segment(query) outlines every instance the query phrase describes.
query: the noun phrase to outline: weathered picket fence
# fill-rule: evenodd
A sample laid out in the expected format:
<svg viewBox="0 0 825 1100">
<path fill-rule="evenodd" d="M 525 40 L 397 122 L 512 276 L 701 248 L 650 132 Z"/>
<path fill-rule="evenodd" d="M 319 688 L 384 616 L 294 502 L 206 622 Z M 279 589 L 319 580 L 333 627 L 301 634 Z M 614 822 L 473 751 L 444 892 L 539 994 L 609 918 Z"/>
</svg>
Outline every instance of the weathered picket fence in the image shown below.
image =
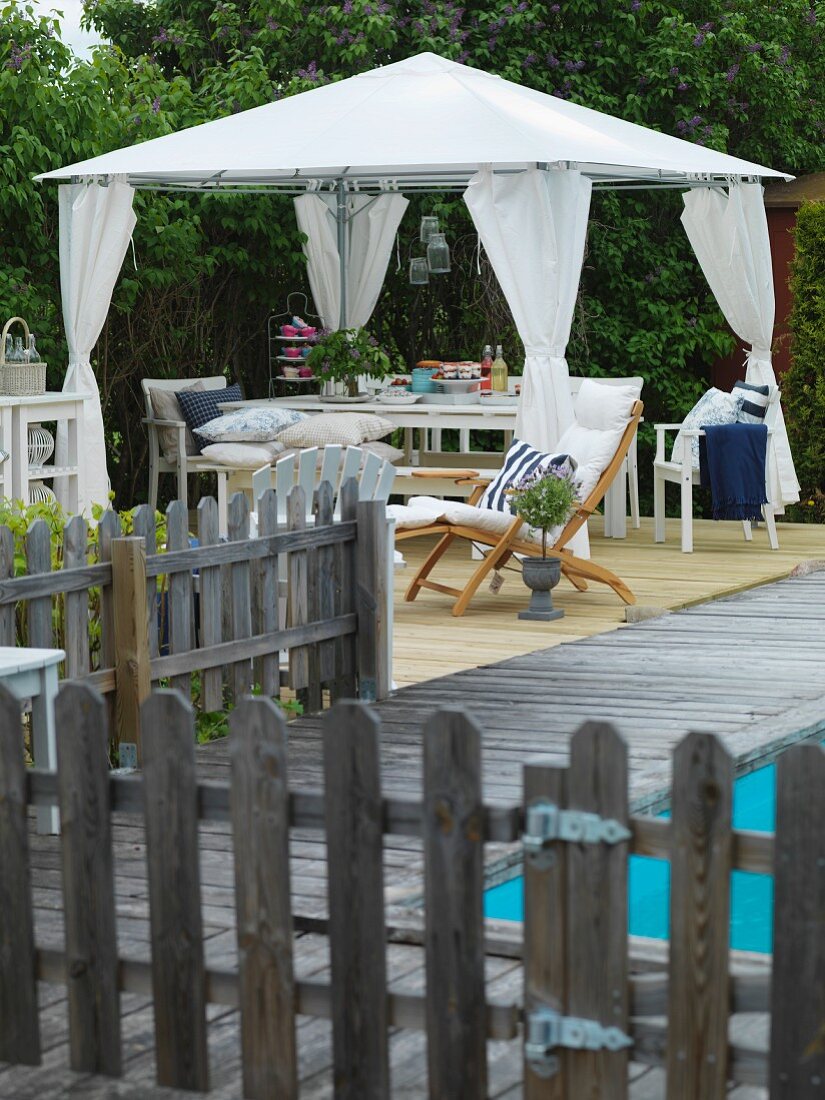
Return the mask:
<svg viewBox="0 0 825 1100">
<path fill-rule="evenodd" d="M 324 482 L 314 494 L 315 524 L 307 526 L 305 492 L 297 485 L 289 495 L 286 526 L 279 526 L 276 493 L 268 489 L 259 502 L 258 537 L 250 539 L 249 507 L 244 493 L 235 494 L 229 505 L 228 542 L 219 542 L 217 505 L 212 498 L 201 499 L 197 514 L 197 547 L 191 547 L 187 509 L 177 500 L 166 511 L 166 552 L 158 554 L 155 513 L 145 505 L 134 511 L 134 536 L 123 539 L 118 514 L 106 511 L 98 527 L 98 562 L 88 562 L 88 530 L 83 517 L 72 517 L 64 531 L 62 569 L 52 571 L 51 533 L 42 519 L 32 525 L 26 537 L 27 576 L 14 577 L 14 542 L 10 529 L 0 526 L 0 645 L 14 645 L 16 608 L 24 600 L 28 646 L 65 649 L 65 679 L 88 683 L 111 697 L 115 742 L 140 746 L 139 707 L 155 683 L 166 681 L 189 696 L 194 672 L 200 674 L 199 703 L 204 711 L 223 710 L 226 700 L 241 699 L 257 683 L 264 695 L 276 696 L 280 690 L 279 651 L 289 651 L 288 687 L 303 694 L 310 709 L 321 710 L 323 698 L 382 698 L 389 690 L 387 570 L 383 566 L 390 538 L 382 502 L 360 501 L 354 479 L 341 490 L 341 519 L 333 519 L 332 487 Z M 279 612 L 279 589 L 286 592 L 286 621 Z M 90 613 L 90 591 L 94 592 L 97 615 Z M 90 636 L 100 630 L 93 648 Z"/>
<path fill-rule="evenodd" d="M 196 781 L 192 709 L 175 691 L 155 692 L 143 705 L 145 767 L 141 775 L 113 776 L 106 770 L 106 704 L 88 687 L 68 684 L 58 696 L 58 775 L 24 770 L 18 704 L 0 689 L 0 1061 L 35 1066 L 42 1054 L 35 979 L 68 985 L 71 1068 L 116 1076 L 122 1072 L 119 989 L 153 995 L 158 1084 L 207 1091 L 207 1003 L 239 1007 L 244 1096 L 253 1098 L 298 1096 L 295 1014 L 332 1018 L 335 1095 L 350 1099 L 392 1096 L 388 1032 L 396 1027 L 426 1031 L 429 1092 L 433 1098 L 480 1098 L 487 1095 L 487 1039 L 524 1038 L 524 1096 L 531 1100 L 627 1100 L 629 1061 L 667 1067 L 666 1100 L 723 1100 L 731 1081 L 769 1086 L 773 1100 L 810 1100 L 825 1088 L 825 981 L 825 753 L 817 746 L 796 746 L 779 758 L 776 835 L 752 834 L 731 829 L 733 762 L 714 736 L 691 733 L 675 751 L 671 820 L 628 816 L 626 745 L 610 725 L 587 723 L 572 738 L 569 768 L 531 762 L 525 769 L 525 806 L 489 807 L 482 802 L 480 729 L 459 709 L 438 712 L 423 729 L 423 799 L 382 797 L 377 718 L 360 703 L 340 703 L 324 717 L 324 790 L 289 790 L 284 721 L 268 699 L 245 699 L 231 715 L 231 784 Z M 524 1005 L 485 1000 L 484 845 L 521 839 L 525 845 Z M 422 838 L 425 857 L 424 994 L 387 991 L 383 834 Z M 294 979 L 289 861 L 291 827 L 326 833 L 331 982 Z M 198 820 L 231 821 L 239 966 L 237 972 L 205 967 L 198 854 Z M 666 972 L 634 973 L 627 935 L 627 870 L 630 851 L 671 860 L 671 940 Z M 144 817 L 151 930 L 151 961 L 118 958 L 111 815 L 116 812 Z M 60 803 L 65 951 L 45 950 L 34 942 L 27 848 L 27 803 Z M 730 871 L 735 868 L 775 874 L 774 971 L 731 972 L 728 945 Z M 734 1014 L 772 1013 L 770 1052 L 731 1043 L 728 1026 Z"/>
</svg>

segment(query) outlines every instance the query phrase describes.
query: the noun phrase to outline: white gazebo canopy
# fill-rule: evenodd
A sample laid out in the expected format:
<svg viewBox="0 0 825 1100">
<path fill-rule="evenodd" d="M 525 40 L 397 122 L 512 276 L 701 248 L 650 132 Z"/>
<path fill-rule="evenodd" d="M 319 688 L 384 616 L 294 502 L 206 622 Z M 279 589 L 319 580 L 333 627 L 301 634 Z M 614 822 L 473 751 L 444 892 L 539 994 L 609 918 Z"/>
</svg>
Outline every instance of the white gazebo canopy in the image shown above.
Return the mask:
<svg viewBox="0 0 825 1100">
<path fill-rule="evenodd" d="M 401 192 L 455 190 L 463 192 L 477 229 L 509 303 L 525 347 L 525 379 L 518 432 L 536 446 L 551 447 L 572 418 L 565 356 L 583 255 L 592 188 L 670 187 L 717 190 L 723 207 L 730 203 L 729 232 L 705 241 L 699 260 L 716 294 L 720 279 L 750 287 L 757 311 L 773 304 L 770 258 L 760 180 L 791 176 L 612 117 L 427 52 L 305 93 L 83 161 L 37 177 L 71 182 L 74 201 L 62 204 L 61 234 L 70 234 L 70 217 L 84 191 L 104 183 L 113 198 L 127 187 L 199 192 L 278 190 L 297 195 L 296 212 L 307 239 L 308 273 L 318 311 L 333 328 L 365 324 L 373 310 L 406 202 Z M 721 305 L 740 337 L 759 344 L 749 352 L 748 376 L 760 381 L 773 372 L 764 336 L 774 319 L 750 320 L 744 333 L 724 301 Z M 795 499 L 796 483 L 785 434 L 774 437 L 782 455 L 783 485 L 776 506 Z M 115 232 L 131 232 L 122 217 L 114 220 Z M 711 273 L 707 249 L 721 251 Z M 111 296 L 111 286 L 101 281 L 100 294 Z"/>
</svg>

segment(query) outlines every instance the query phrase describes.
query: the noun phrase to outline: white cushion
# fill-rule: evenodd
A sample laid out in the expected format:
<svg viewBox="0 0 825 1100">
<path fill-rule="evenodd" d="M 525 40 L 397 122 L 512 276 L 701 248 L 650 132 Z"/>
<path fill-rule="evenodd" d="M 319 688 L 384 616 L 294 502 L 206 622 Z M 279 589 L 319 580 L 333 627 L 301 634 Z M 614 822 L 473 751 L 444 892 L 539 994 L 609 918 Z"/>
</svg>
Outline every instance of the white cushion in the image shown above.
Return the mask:
<svg viewBox="0 0 825 1100">
<path fill-rule="evenodd" d="M 243 442 L 233 443 L 214 443 L 203 448 L 201 455 L 209 461 L 237 468 L 247 468 L 256 469 L 264 465 L 271 464 L 283 452 L 283 445 L 276 441 L 254 443 Z"/>
<path fill-rule="evenodd" d="M 630 385 L 617 386 L 604 384 L 589 378 L 583 381 L 574 403 L 574 415 L 576 423 L 581 427 L 599 431 L 623 431 L 631 415 L 633 403 L 640 398 L 640 390 Z M 578 455 L 574 456 L 581 461 Z"/>
<path fill-rule="evenodd" d="M 203 440 L 213 443 L 246 442 L 260 442 L 273 440 L 286 428 L 307 418 L 307 414 L 290 409 L 262 406 L 238 409 L 212 419 L 197 429 L 197 435 Z"/>
<path fill-rule="evenodd" d="M 612 430 L 600 430 L 584 427 L 577 423 L 572 424 L 562 435 L 558 442 L 559 450 L 570 454 L 577 463 L 575 478 L 579 486 L 579 494 L 582 500 L 586 500 L 613 457 L 618 446 L 627 423 L 626 417 L 621 426 Z"/>
<path fill-rule="evenodd" d="M 322 447 L 328 444 L 338 444 L 344 446 L 357 446 L 367 441 L 377 440 L 391 433 L 395 428 L 394 423 L 378 415 L 348 412 L 313 415 L 281 432 L 278 437 L 287 447 L 306 448 L 315 446 Z"/>
<path fill-rule="evenodd" d="M 713 387 L 706 391 L 685 418 L 682 424 L 682 428 L 676 437 L 671 455 L 671 462 L 682 464 L 684 440 L 682 430 L 735 423 L 739 418 L 744 400 L 744 391 L 739 390 L 733 393 L 728 393 Z M 697 436 L 690 439 L 693 468 L 699 469 L 699 441 Z"/>
<path fill-rule="evenodd" d="M 441 521 L 459 525 L 468 526 L 495 536 L 504 534 L 512 522 L 513 517 L 510 513 L 471 505 L 461 502 L 428 497 L 412 497 L 406 505 L 392 505 L 387 508 L 387 517 L 395 520 L 398 529 L 418 529 Z M 523 524 L 518 533 L 518 538 L 541 545 L 541 533 L 530 528 L 527 524 Z M 561 525 L 548 532 L 548 545 L 552 545 L 562 530 Z"/>
</svg>

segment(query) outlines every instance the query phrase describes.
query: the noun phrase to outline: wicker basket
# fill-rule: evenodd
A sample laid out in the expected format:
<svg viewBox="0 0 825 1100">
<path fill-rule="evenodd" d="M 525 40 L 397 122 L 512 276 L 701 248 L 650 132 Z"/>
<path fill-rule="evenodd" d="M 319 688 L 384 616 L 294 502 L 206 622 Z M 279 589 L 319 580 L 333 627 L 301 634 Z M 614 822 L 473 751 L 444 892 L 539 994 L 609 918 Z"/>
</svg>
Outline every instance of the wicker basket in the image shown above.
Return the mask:
<svg viewBox="0 0 825 1100">
<path fill-rule="evenodd" d="M 42 362 L 30 363 L 7 363 L 5 357 L 6 338 L 10 328 L 15 322 L 19 322 L 23 327 L 25 335 L 25 346 L 29 344 L 30 333 L 26 321 L 19 317 L 13 317 L 4 325 L 0 339 L 0 394 L 7 396 L 35 396 L 45 393 L 47 364 Z"/>
</svg>

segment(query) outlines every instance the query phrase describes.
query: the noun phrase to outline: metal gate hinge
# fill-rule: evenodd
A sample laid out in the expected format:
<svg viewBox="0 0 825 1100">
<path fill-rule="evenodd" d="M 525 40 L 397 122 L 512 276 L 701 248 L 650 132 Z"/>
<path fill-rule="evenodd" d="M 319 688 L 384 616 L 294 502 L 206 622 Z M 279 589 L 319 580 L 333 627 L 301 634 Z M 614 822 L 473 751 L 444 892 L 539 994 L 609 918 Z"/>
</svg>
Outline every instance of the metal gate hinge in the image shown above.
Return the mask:
<svg viewBox="0 0 825 1100">
<path fill-rule="evenodd" d="M 526 1060 L 536 1074 L 542 1077 L 552 1077 L 558 1070 L 558 1060 L 553 1052 L 558 1048 L 581 1050 L 603 1050 L 616 1051 L 633 1046 L 633 1041 L 616 1026 L 606 1027 L 593 1020 L 565 1016 L 546 1008 L 539 1008 L 527 1013 L 527 1032 L 524 1050 Z"/>
<path fill-rule="evenodd" d="M 525 831 L 522 836 L 523 847 L 527 857 L 534 866 L 540 868 L 552 865 L 553 855 L 550 846 L 555 840 L 574 843 L 615 844 L 630 839 L 630 830 L 615 819 L 605 819 L 594 813 L 574 810 L 563 810 L 547 800 L 537 800 L 526 806 Z"/>
</svg>

